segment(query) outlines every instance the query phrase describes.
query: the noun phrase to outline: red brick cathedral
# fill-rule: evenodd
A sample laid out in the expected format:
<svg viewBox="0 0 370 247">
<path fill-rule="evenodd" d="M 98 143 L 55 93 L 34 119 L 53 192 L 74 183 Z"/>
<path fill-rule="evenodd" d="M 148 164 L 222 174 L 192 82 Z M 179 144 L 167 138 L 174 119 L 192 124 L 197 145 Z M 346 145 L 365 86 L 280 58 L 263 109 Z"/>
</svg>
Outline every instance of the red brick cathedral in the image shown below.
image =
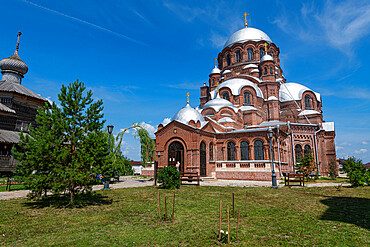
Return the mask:
<svg viewBox="0 0 370 247">
<path fill-rule="evenodd" d="M 336 162 L 334 122 L 324 122 L 322 111 L 322 99 L 320 94 L 301 84 L 287 81 L 280 66 L 279 49 L 266 33 L 255 28 L 249 27 L 245 22 L 245 27 L 234 33 L 226 42 L 223 49 L 218 55 L 216 63 L 209 76 L 208 84 L 201 87 L 200 105 L 194 109 L 189 103 L 175 114 L 171 122 L 165 125 L 160 124 L 156 133 L 156 159 L 161 167 L 179 163 L 181 171 L 197 171 L 201 176 L 225 179 L 270 180 L 272 167 L 270 147 L 270 140 L 267 133 L 271 128 L 273 132 L 272 142 L 274 166 L 278 178 L 285 172 L 294 172 L 299 158 L 311 152 L 317 164 L 317 171 L 324 176 L 328 175 L 329 164 Z"/>
</svg>

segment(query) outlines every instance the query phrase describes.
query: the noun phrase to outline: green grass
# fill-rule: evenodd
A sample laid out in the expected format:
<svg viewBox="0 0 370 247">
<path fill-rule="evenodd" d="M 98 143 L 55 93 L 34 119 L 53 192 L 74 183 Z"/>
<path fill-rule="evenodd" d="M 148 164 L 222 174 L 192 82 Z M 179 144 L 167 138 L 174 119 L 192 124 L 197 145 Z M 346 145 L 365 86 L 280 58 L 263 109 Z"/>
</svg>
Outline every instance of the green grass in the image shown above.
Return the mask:
<svg viewBox="0 0 370 247">
<path fill-rule="evenodd" d="M 370 246 L 370 187 L 358 188 L 342 188 L 338 190 L 332 187 L 320 188 L 247 188 L 182 186 L 176 193 L 175 221 L 159 221 L 157 205 L 157 194 L 160 190 L 163 211 L 164 196 L 168 196 L 168 207 L 171 208 L 172 198 L 172 191 L 161 190 L 154 187 L 121 189 L 106 191 L 99 191 L 94 201 L 87 202 L 85 207 L 66 208 L 58 206 L 50 206 L 48 201 L 38 203 L 24 199 L 16 199 L 0 201 L 0 245 L 5 246 L 109 246 L 212 246 L 219 245 L 214 234 L 218 229 L 219 200 L 223 200 L 223 220 L 222 229 L 227 231 L 226 206 L 231 206 L 231 192 L 235 193 L 236 210 L 240 208 L 243 216 L 240 222 L 239 237 L 240 241 L 231 244 L 242 246 L 285 246 L 289 245 L 302 246 Z M 230 233 L 235 237 L 236 231 L 236 219 L 232 217 Z M 247 217 L 244 213 L 244 200 L 246 191 L 248 193 L 247 208 Z"/>
<path fill-rule="evenodd" d="M 11 185 L 10 187 L 10 191 L 21 190 L 25 190 L 25 188 L 23 184 L 18 184 L 14 185 Z M 7 191 L 6 188 L 7 186 L 5 185 L 1 185 L 0 188 L 0 192 Z"/>
</svg>

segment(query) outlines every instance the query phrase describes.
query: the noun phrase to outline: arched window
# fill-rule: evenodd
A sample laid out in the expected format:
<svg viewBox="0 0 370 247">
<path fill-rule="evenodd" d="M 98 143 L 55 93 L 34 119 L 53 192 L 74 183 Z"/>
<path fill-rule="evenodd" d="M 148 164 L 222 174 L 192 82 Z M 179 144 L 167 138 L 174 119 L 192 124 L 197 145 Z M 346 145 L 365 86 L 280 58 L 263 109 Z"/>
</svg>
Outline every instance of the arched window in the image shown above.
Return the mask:
<svg viewBox="0 0 370 247">
<path fill-rule="evenodd" d="M 249 146 L 248 142 L 244 141 L 240 143 L 242 144 L 240 146 L 241 154 L 241 160 L 249 160 Z"/>
<path fill-rule="evenodd" d="M 260 55 L 260 59 L 264 56 L 265 50 L 262 48 L 260 48 L 259 51 Z"/>
<path fill-rule="evenodd" d="M 240 50 L 237 50 L 236 53 L 236 62 L 241 62 L 241 54 Z"/>
<path fill-rule="evenodd" d="M 247 105 L 251 105 L 251 97 L 250 92 L 245 92 L 244 95 L 244 104 Z"/>
<path fill-rule="evenodd" d="M 227 146 L 227 156 L 228 160 L 234 160 L 236 159 L 235 148 L 235 144 L 233 142 L 229 142 Z"/>
<path fill-rule="evenodd" d="M 273 69 L 274 68 L 270 67 L 270 74 L 273 74 Z"/>
<path fill-rule="evenodd" d="M 264 159 L 263 150 L 263 145 L 262 141 L 258 140 L 259 141 L 256 141 L 254 145 L 255 153 L 255 160 L 262 160 Z"/>
<path fill-rule="evenodd" d="M 299 161 L 302 157 L 302 149 L 301 145 L 297 144 L 296 146 L 295 144 L 295 153 L 297 161 Z"/>
<path fill-rule="evenodd" d="M 274 57 L 274 51 L 271 49 L 269 53 L 271 57 L 275 58 Z"/>
<path fill-rule="evenodd" d="M 304 148 L 304 156 L 307 156 L 310 152 L 311 154 L 311 147 L 309 145 L 305 145 Z"/>
<path fill-rule="evenodd" d="M 213 155 L 213 143 L 210 143 L 209 146 L 209 160 L 212 161 L 214 160 Z"/>
<path fill-rule="evenodd" d="M 305 98 L 305 108 L 308 109 L 312 109 L 312 103 L 311 105 L 312 99 L 313 98 L 309 95 L 306 95 Z"/>
<path fill-rule="evenodd" d="M 266 76 L 267 72 L 267 67 L 264 67 L 264 73 Z"/>
<path fill-rule="evenodd" d="M 226 59 L 227 65 L 228 67 L 231 63 L 231 61 L 230 54 L 227 54 Z"/>
<path fill-rule="evenodd" d="M 213 77 L 212 81 L 212 85 L 210 86 L 214 86 L 215 84 L 215 79 Z"/>
<path fill-rule="evenodd" d="M 249 48 L 247 50 L 248 56 L 248 60 L 250 60 L 248 61 L 253 60 L 253 49 Z"/>
<path fill-rule="evenodd" d="M 229 100 L 229 94 L 226 92 L 225 91 L 222 95 L 223 100 L 224 99 Z"/>
</svg>

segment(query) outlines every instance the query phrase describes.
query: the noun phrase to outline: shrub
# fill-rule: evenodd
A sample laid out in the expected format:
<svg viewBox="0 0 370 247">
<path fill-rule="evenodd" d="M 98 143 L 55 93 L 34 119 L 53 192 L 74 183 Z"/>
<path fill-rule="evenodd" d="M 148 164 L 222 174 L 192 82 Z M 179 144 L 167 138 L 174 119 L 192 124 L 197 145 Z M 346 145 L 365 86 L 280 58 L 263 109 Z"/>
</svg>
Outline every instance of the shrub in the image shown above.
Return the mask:
<svg viewBox="0 0 370 247">
<path fill-rule="evenodd" d="M 317 165 L 314 160 L 313 155 L 312 157 L 312 152 L 307 153 L 304 157 L 300 158 L 297 164 L 296 165 L 296 169 L 298 173 L 301 173 L 305 175 L 306 181 L 309 180 L 311 173 L 312 175 L 315 171 L 316 173 L 315 179 L 317 179 L 318 178 Z"/>
<path fill-rule="evenodd" d="M 167 166 L 158 172 L 158 182 L 161 183 L 162 183 L 162 188 L 169 189 L 179 189 L 180 187 L 180 172 L 176 170 L 178 169 L 177 168 L 173 166 Z"/>
<path fill-rule="evenodd" d="M 353 187 L 364 186 L 367 181 L 368 184 L 369 180 L 369 177 L 370 173 L 366 169 L 361 160 L 354 157 L 350 157 L 342 163 L 343 167 L 343 169 L 347 174 L 349 180 Z"/>
</svg>

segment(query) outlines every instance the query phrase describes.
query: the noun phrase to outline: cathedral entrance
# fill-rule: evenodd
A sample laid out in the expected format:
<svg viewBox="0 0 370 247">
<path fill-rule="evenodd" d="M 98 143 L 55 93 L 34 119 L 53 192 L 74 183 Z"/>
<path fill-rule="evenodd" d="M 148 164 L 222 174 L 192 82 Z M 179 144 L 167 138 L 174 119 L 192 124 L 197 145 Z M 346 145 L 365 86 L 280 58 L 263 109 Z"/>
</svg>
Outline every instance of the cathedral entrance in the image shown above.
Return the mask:
<svg viewBox="0 0 370 247">
<path fill-rule="evenodd" d="M 171 166 L 176 166 L 177 163 L 181 164 L 180 165 L 179 170 L 182 172 L 184 172 L 184 148 L 182 144 L 180 142 L 176 141 L 171 143 L 168 149 L 168 165 Z"/>
<path fill-rule="evenodd" d="M 206 176 L 206 146 L 204 142 L 203 141 L 200 145 L 200 176 Z"/>
</svg>

